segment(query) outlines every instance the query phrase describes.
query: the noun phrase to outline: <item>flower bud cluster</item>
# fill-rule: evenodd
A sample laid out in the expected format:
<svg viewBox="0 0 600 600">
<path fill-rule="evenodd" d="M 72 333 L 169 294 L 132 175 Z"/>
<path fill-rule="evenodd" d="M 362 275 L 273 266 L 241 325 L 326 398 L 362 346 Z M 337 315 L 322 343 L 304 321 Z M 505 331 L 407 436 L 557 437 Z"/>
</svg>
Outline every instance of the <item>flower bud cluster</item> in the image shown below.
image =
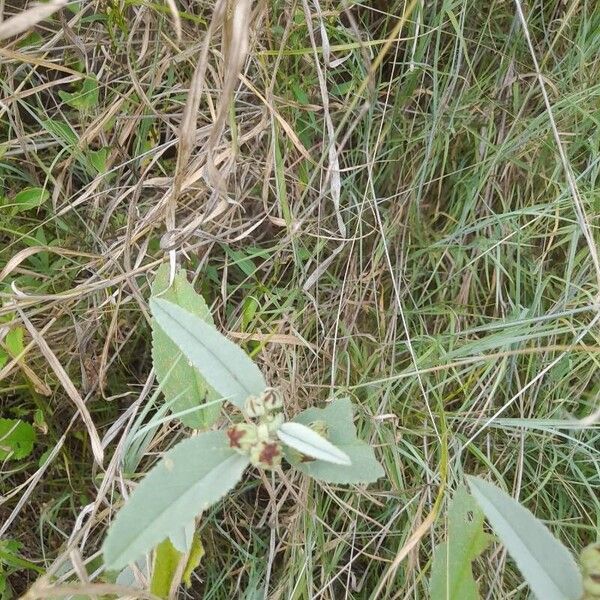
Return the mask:
<svg viewBox="0 0 600 600">
<path fill-rule="evenodd" d="M 264 469 L 273 469 L 281 464 L 282 454 L 282 448 L 281 444 L 276 436 L 276 432 L 285 420 L 281 411 L 283 404 L 280 392 L 272 387 L 259 396 L 251 396 L 246 400 L 245 409 L 246 416 L 257 421 L 252 423 L 242 423 L 229 427 L 226 433 L 229 439 L 229 445 L 239 453 L 249 456 L 251 463 Z"/>
</svg>

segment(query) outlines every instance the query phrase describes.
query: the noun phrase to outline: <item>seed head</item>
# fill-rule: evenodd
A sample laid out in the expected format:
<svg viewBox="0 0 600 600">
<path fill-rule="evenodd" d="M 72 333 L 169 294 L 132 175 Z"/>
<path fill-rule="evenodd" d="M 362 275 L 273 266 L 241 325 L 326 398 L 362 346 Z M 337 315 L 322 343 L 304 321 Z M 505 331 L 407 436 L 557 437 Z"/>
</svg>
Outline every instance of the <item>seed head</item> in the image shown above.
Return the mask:
<svg viewBox="0 0 600 600">
<path fill-rule="evenodd" d="M 266 426 L 267 429 L 270 434 L 274 433 L 278 430 L 285 420 L 283 414 L 279 413 L 273 414 L 268 414 L 263 418 L 263 422 Z"/>
</svg>

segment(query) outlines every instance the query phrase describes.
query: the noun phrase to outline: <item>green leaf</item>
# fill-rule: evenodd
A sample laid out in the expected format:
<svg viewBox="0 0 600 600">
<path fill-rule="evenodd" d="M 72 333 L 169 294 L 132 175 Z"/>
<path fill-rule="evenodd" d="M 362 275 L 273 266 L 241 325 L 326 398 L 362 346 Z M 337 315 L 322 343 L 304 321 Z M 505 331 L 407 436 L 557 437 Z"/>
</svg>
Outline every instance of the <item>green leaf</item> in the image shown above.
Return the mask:
<svg viewBox="0 0 600 600">
<path fill-rule="evenodd" d="M 178 587 L 182 581 L 187 587 L 191 587 L 191 576 L 194 570 L 198 567 L 205 552 L 199 534 L 195 533 L 192 524 L 191 535 L 188 548 L 184 551 L 176 547 L 168 538 L 156 547 L 150 591 L 158 597 L 168 599 L 170 590 L 174 587 L 176 575 L 179 575 L 179 580 L 175 583 Z M 182 560 L 185 560 L 185 565 L 181 565 Z"/>
<path fill-rule="evenodd" d="M 156 547 L 150 587 L 151 593 L 161 598 L 169 599 L 169 593 L 174 579 L 177 574 L 178 568 L 183 556 L 183 554 L 175 548 L 169 539 L 167 538 Z"/>
<path fill-rule="evenodd" d="M 94 107 L 98 104 L 99 94 L 99 87 L 96 79 L 92 77 L 86 77 L 83 82 L 80 90 L 74 93 L 70 93 L 59 89 L 58 95 L 64 102 L 73 108 L 81 111 L 85 111 Z"/>
<path fill-rule="evenodd" d="M 226 244 L 222 244 L 221 246 L 228 256 L 232 258 L 232 261 L 231 265 L 237 265 L 247 277 L 252 277 L 256 272 L 257 268 L 251 258 L 244 252 L 235 250 Z"/>
<path fill-rule="evenodd" d="M 192 544 L 189 553 L 188 559 L 182 576 L 182 580 L 185 584 L 187 588 L 190 588 L 192 584 L 191 580 L 191 576 L 193 572 L 200 564 L 205 552 L 202 542 L 198 533 L 194 533 Z"/>
<path fill-rule="evenodd" d="M 33 426 L 44 434 L 47 434 L 48 430 L 48 425 L 45 420 L 45 416 L 42 409 L 35 409 L 33 417 Z"/>
<path fill-rule="evenodd" d="M 446 541 L 438 545 L 434 551 L 430 584 L 431 588 L 430 600 L 479 600 L 480 596 L 477 585 L 473 577 L 471 563 L 480 555 L 490 542 L 491 537 L 483 531 L 484 516 L 473 498 L 462 485 L 454 495 L 448 509 L 448 525 Z"/>
<path fill-rule="evenodd" d="M 344 398 L 334 400 L 324 409 L 313 408 L 303 411 L 293 421 L 309 426 L 316 421 L 324 421 L 328 429 L 328 440 L 348 456 L 352 464 L 348 466 L 333 464 L 320 460 L 308 462 L 303 462 L 292 452 L 285 451 L 286 457 L 289 462 L 307 475 L 328 483 L 371 483 L 384 475 L 384 470 L 375 457 L 373 449 L 367 444 L 356 437 L 356 431 L 353 421 L 353 406 L 349 399 Z"/>
<path fill-rule="evenodd" d="M 13 357 L 19 355 L 23 351 L 24 347 L 24 329 L 21 327 L 13 327 L 6 336 L 4 342 L 8 350 Z"/>
<path fill-rule="evenodd" d="M 33 187 L 22 190 L 13 198 L 14 210 L 18 212 L 29 210 L 40 206 L 50 198 L 50 193 L 45 188 Z"/>
<path fill-rule="evenodd" d="M 202 406 L 205 402 L 216 400 L 221 396 L 209 388 L 205 379 L 195 367 L 191 365 L 175 343 L 164 331 L 154 318 L 152 324 L 152 345 L 153 363 L 157 378 L 162 387 L 162 391 L 173 412 L 177 413 L 196 407 Z M 152 295 L 170 301 L 212 326 L 213 320 L 209 309 L 204 300 L 187 281 L 185 271 L 181 270 L 177 273 L 171 286 L 169 288 L 169 265 L 165 264 L 159 268 L 153 283 Z M 220 412 L 220 404 L 214 404 L 203 409 L 180 416 L 179 420 L 186 426 L 196 429 L 206 429 L 215 422 Z"/>
<path fill-rule="evenodd" d="M 36 436 L 34 429 L 30 424 L 19 419 L 0 419 L 0 460 L 4 460 L 8 458 L 17 460 L 27 457 L 32 451 Z"/>
<path fill-rule="evenodd" d="M 291 422 L 287 422 L 282 424 L 277 431 L 277 435 L 281 441 L 285 444 L 307 456 L 337 465 L 351 465 L 351 461 L 347 454 L 338 448 L 326 439 L 308 427 L 299 423 Z"/>
<path fill-rule="evenodd" d="M 108 148 L 104 147 L 94 151 L 90 150 L 88 153 L 89 162 L 94 169 L 97 173 L 102 174 L 106 172 L 106 165 L 108 154 Z"/>
<path fill-rule="evenodd" d="M 47 460 L 48 460 L 52 453 L 52 449 L 49 449 L 44 452 L 43 452 L 38 461 L 38 467 L 40 468 L 44 466 Z"/>
<path fill-rule="evenodd" d="M 16 47 L 19 48 L 33 47 L 41 45 L 45 39 L 40 35 L 40 33 L 36 31 L 33 31 L 29 33 L 16 44 Z"/>
<path fill-rule="evenodd" d="M 534 595 L 540 600 L 579 600 L 582 595 L 582 579 L 576 564 L 568 549 L 552 535 L 545 525 L 528 510 L 507 494 L 492 484 L 479 478 L 467 477 L 471 492 L 498 536 L 505 546 L 529 585 Z"/>
<path fill-rule="evenodd" d="M 12 570 L 31 570 L 37 573 L 43 573 L 46 571 L 43 568 L 23 558 L 19 555 L 19 551 L 23 545 L 19 541 L 8 539 L 6 540 L 0 540 L 0 567 L 4 566 L 8 567 Z"/>
<path fill-rule="evenodd" d="M 203 320 L 171 302 L 155 298 L 151 298 L 150 305 L 153 315 L 159 325 L 203 376 L 210 387 L 220 395 L 242 409 L 247 398 L 252 395 L 260 395 L 267 387 L 263 375 L 254 363 L 241 348 L 226 338 Z"/>
<path fill-rule="evenodd" d="M 211 431 L 183 441 L 166 453 L 161 461 L 154 467 L 137 487 L 117 516 L 108 533 L 103 549 L 106 566 L 109 570 L 118 569 L 133 561 L 189 522 L 198 514 L 216 502 L 237 484 L 249 462 L 248 458 L 237 453 L 229 447 L 226 434 L 222 431 Z"/>
</svg>

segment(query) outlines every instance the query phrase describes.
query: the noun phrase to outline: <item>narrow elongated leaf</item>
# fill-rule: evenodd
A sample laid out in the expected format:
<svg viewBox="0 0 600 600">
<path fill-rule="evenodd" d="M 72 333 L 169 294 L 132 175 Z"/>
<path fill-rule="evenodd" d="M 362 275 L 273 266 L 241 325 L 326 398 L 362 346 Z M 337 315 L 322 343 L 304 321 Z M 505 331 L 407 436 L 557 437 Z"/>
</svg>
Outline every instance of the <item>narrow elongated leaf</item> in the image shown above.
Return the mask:
<svg viewBox="0 0 600 600">
<path fill-rule="evenodd" d="M 223 336 L 216 329 L 201 319 L 171 302 L 156 298 L 151 298 L 150 305 L 153 315 L 161 328 L 175 343 L 194 367 L 198 369 L 211 388 L 242 409 L 245 401 L 249 395 L 260 395 L 267 387 L 262 373 L 242 349 Z"/>
<path fill-rule="evenodd" d="M 292 451 L 285 451 L 286 459 L 297 468 L 311 477 L 330 483 L 371 483 L 384 475 L 384 470 L 376 459 L 373 448 L 356 437 L 356 431 L 353 421 L 353 406 L 348 398 L 335 399 L 324 409 L 313 408 L 303 411 L 293 421 L 308 426 L 315 422 L 322 421 L 328 426 L 327 439 L 350 458 L 351 465 L 334 464 L 320 460 L 304 462 Z"/>
<path fill-rule="evenodd" d="M 460 487 L 453 496 L 448 509 L 448 523 L 446 541 L 436 546 L 434 551 L 431 578 L 431 591 L 430 600 L 480 600 L 478 587 L 473 577 L 471 563 L 480 555 L 490 542 L 491 537 L 483 531 L 484 516 L 473 498 L 464 487 Z"/>
<path fill-rule="evenodd" d="M 182 576 L 182 580 L 188 589 L 192 584 L 191 577 L 193 572 L 200 564 L 205 552 L 202 542 L 198 533 L 194 533 L 192 543 L 190 548 L 187 562 Z"/>
<path fill-rule="evenodd" d="M 581 576 L 573 558 L 568 549 L 553 536 L 544 524 L 529 511 L 510 496 L 492 484 L 477 477 L 467 477 L 471 492 L 498 536 L 504 544 L 538 600 L 579 600 L 583 593 Z"/>
<path fill-rule="evenodd" d="M 335 446 L 330 442 L 308 427 L 300 423 L 290 422 L 282 424 L 277 431 L 278 438 L 285 444 L 305 455 L 331 463 L 341 465 L 350 465 L 351 461 L 347 454 Z"/>
<path fill-rule="evenodd" d="M 183 441 L 166 453 L 161 461 L 148 474 L 135 490 L 117 516 L 108 533 L 103 549 L 105 562 L 108 569 L 118 569 L 133 561 L 192 520 L 197 514 L 216 502 L 238 482 L 249 462 L 247 457 L 238 454 L 229 447 L 226 434 L 221 431 L 211 431 Z"/>
<path fill-rule="evenodd" d="M 47 119 L 41 122 L 42 127 L 46 130 L 66 147 L 71 147 L 76 145 L 79 140 L 77 134 L 69 124 L 63 121 L 52 119 Z"/>
<path fill-rule="evenodd" d="M 219 398 L 218 394 L 210 388 L 198 369 L 191 365 L 174 341 L 167 335 L 154 318 L 152 324 L 152 353 L 155 372 L 166 400 L 174 413 L 182 412 Z M 178 271 L 169 287 L 169 265 L 165 264 L 159 268 L 152 286 L 153 297 L 159 297 L 174 303 L 213 326 L 213 320 L 209 309 L 204 300 L 187 280 L 185 271 Z M 219 404 L 215 404 L 178 417 L 183 424 L 194 429 L 205 429 L 214 423 L 218 417 L 220 410 Z"/>
</svg>

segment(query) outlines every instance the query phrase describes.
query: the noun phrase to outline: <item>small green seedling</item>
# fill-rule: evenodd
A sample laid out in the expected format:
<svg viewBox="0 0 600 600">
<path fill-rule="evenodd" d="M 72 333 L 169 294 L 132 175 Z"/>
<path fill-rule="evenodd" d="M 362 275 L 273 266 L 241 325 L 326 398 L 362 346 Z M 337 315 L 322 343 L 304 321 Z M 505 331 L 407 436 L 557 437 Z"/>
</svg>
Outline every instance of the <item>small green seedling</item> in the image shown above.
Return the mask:
<svg viewBox="0 0 600 600">
<path fill-rule="evenodd" d="M 214 405 L 226 400 L 238 409 L 239 421 L 225 430 L 205 431 L 181 442 L 164 454 L 162 459 L 137 486 L 112 524 L 103 547 L 106 567 L 111 570 L 124 567 L 169 538 L 176 550 L 190 554 L 195 520 L 200 513 L 218 501 L 238 483 L 249 466 L 264 470 L 278 470 L 283 459 L 307 475 L 327 483 L 370 483 L 384 475 L 371 447 L 357 438 L 353 420 L 353 405 L 347 398 L 336 398 L 323 409 L 310 408 L 289 421 L 285 420 L 283 399 L 277 389 L 268 386 L 260 370 L 244 351 L 217 331 L 203 299 L 194 292 L 182 273 L 178 273 L 171 285 L 167 284 L 165 269 L 158 274 L 150 304 L 153 317 L 153 354 L 155 369 L 166 398 L 176 413 L 181 412 L 187 423 L 197 428 L 211 426 L 219 415 L 214 410 Z"/>
</svg>

